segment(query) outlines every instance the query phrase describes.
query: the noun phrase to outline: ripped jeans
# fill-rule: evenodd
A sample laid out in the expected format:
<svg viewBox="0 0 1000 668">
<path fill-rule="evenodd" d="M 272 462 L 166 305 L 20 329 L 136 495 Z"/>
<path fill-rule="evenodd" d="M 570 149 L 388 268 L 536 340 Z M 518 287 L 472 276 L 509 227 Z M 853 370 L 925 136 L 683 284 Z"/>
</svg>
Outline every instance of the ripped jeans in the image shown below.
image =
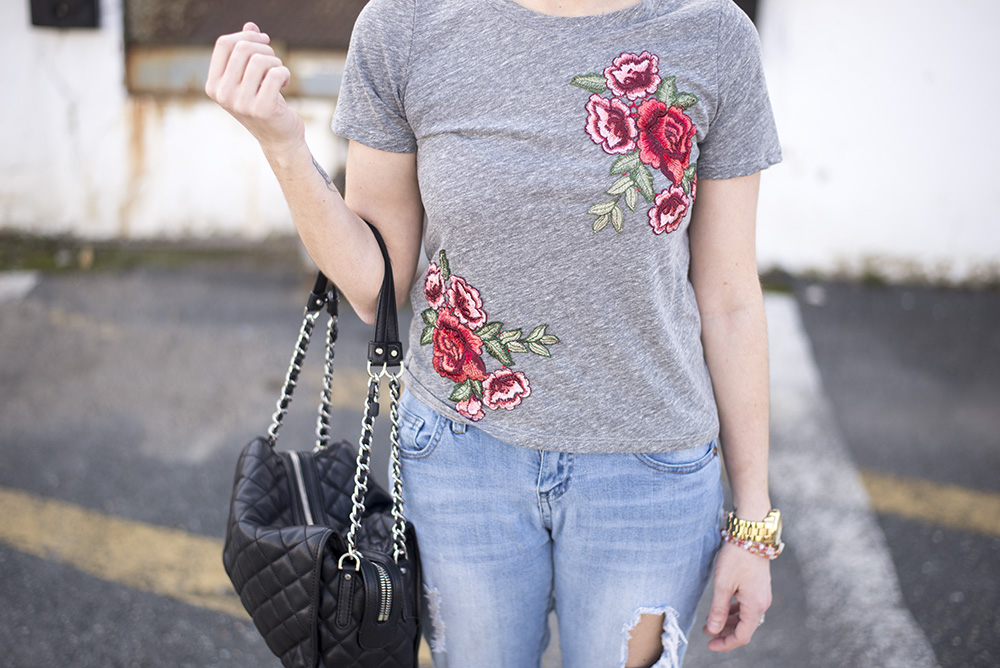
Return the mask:
<svg viewBox="0 0 1000 668">
<path fill-rule="evenodd" d="M 723 499 L 716 443 L 688 450 L 650 454 L 577 454 L 528 449 L 507 444 L 469 426 L 449 420 L 405 392 L 400 408 L 400 434 L 406 516 L 418 530 L 425 585 L 424 627 L 436 668 L 537 668 L 549 640 L 547 616 L 555 607 L 563 668 L 609 668 L 625 665 L 628 634 L 642 614 L 664 614 L 663 652 L 655 667 L 680 667 L 698 602 L 707 582 L 720 539 L 718 528 Z"/>
</svg>

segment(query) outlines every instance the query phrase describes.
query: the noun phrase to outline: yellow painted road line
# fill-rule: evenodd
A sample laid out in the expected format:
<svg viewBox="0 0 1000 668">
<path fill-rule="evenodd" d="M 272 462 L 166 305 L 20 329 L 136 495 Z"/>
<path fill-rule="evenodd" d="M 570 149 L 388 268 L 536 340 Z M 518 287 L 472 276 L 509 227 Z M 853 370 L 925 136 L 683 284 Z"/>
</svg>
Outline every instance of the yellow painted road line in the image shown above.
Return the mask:
<svg viewBox="0 0 1000 668">
<path fill-rule="evenodd" d="M 248 619 L 222 565 L 222 541 L 178 530 L 119 518 L 64 502 L 45 498 L 0 486 L 0 541 L 24 553 L 69 565 L 86 573 L 140 590 L 176 599 L 189 604 Z"/>
<path fill-rule="evenodd" d="M 99 578 L 247 620 L 248 616 L 235 593 L 222 565 L 223 541 L 171 528 L 123 519 L 72 504 L 0 486 L 0 542 L 26 554 L 65 564 Z M 430 665 L 430 655 L 425 642 L 420 653 L 421 666 Z"/>
<path fill-rule="evenodd" d="M 860 474 L 870 497 L 873 510 L 879 514 L 890 515 L 961 531 L 973 532 L 993 537 L 1000 537 L 1000 494 L 973 490 L 959 486 L 937 483 L 916 479 L 892 476 L 861 469 Z"/>
</svg>

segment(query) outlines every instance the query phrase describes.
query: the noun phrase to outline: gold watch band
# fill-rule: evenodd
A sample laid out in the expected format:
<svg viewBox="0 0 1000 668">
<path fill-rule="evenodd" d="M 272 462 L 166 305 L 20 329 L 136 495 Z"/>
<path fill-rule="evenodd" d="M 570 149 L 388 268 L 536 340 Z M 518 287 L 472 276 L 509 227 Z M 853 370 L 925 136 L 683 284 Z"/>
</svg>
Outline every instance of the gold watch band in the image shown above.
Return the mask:
<svg viewBox="0 0 1000 668">
<path fill-rule="evenodd" d="M 726 531 L 735 538 L 761 543 L 767 545 L 777 545 L 780 541 L 781 516 L 779 511 L 772 509 L 763 521 L 750 521 L 739 518 L 735 515 L 735 511 L 729 513 L 727 517 Z"/>
</svg>

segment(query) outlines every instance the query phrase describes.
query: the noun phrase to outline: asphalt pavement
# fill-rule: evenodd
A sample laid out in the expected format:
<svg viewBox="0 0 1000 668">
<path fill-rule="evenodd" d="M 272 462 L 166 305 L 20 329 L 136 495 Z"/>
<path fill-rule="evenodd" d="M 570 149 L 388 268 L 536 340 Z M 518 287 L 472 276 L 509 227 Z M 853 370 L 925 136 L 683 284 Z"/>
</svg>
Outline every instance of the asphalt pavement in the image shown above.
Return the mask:
<svg viewBox="0 0 1000 668">
<path fill-rule="evenodd" d="M 256 252 L 174 254 L 184 261 L 138 253 L 138 261 L 101 263 L 106 251 L 65 255 L 53 271 L 0 271 L 0 511 L 0 663 L 6 666 L 277 666 L 221 575 L 220 550 L 235 459 L 245 442 L 266 430 L 285 371 L 310 283 L 294 249 L 280 243 Z M 786 514 L 787 551 L 773 564 L 775 603 L 751 646 L 723 656 L 708 652 L 698 629 L 692 632 L 687 665 L 858 668 L 896 666 L 986 667 L 1000 664 L 1000 384 L 1000 293 L 789 280 L 784 291 L 768 293 L 772 362 L 772 481 L 774 501 Z M 352 439 L 358 434 L 368 328 L 343 308 L 337 354 L 334 432 Z M 282 447 L 303 449 L 312 444 L 321 352 L 315 347 L 282 435 Z M 558 667 L 558 647 L 552 645 L 543 665 Z M 384 448 L 373 469 L 384 479 Z M 384 443 L 386 425 L 380 423 L 376 440 Z"/>
</svg>

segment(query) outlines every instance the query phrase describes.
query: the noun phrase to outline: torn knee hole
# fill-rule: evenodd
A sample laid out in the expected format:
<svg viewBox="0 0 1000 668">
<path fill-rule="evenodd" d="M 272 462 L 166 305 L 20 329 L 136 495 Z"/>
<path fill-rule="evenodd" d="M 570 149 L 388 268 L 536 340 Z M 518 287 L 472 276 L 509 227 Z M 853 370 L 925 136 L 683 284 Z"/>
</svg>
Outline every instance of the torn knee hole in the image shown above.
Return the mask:
<svg viewBox="0 0 1000 668">
<path fill-rule="evenodd" d="M 680 645 L 687 642 L 679 626 L 677 613 L 672 607 L 662 608 L 641 608 L 636 611 L 632 619 L 624 628 L 624 635 L 621 668 L 675 668 L 679 667 Z"/>
</svg>

